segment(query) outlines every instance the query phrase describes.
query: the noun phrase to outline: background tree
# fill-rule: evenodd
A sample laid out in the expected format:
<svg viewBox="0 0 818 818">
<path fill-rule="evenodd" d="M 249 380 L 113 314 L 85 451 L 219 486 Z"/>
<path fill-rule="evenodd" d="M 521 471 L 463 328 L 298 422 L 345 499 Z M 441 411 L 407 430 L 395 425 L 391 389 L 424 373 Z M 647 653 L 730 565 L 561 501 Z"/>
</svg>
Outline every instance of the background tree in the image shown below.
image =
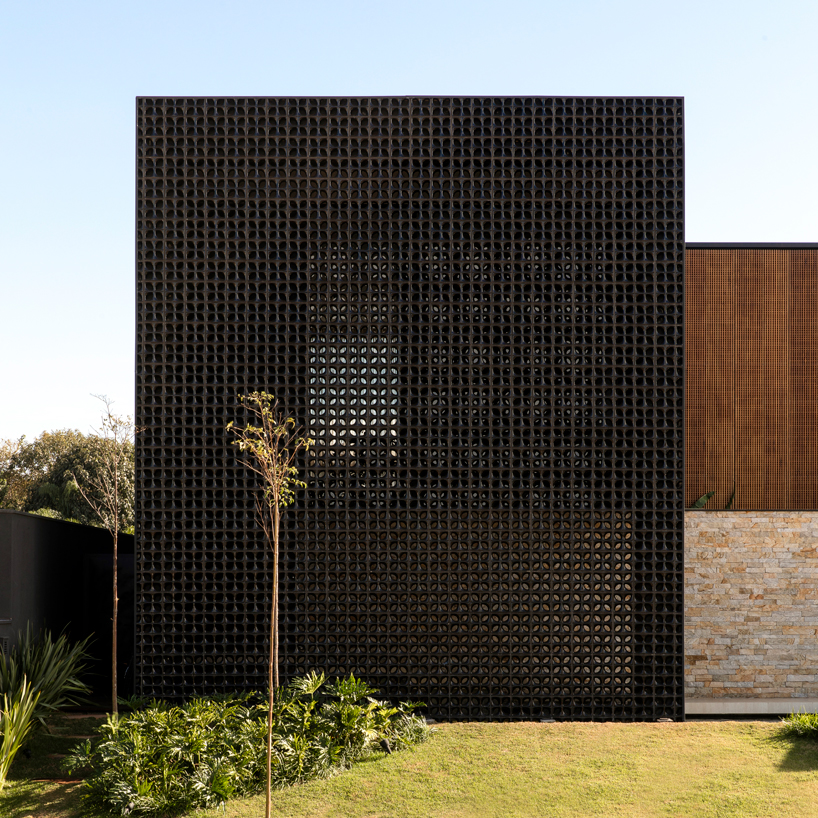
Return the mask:
<svg viewBox="0 0 818 818">
<path fill-rule="evenodd" d="M 132 531 L 134 523 L 135 485 L 135 448 L 131 436 L 119 441 L 112 436 L 108 437 L 104 435 L 91 435 L 61 456 L 30 498 L 28 510 L 54 509 L 65 519 L 71 519 L 85 524 L 100 525 L 110 529 L 98 512 L 99 508 L 109 506 L 106 497 L 99 487 L 108 485 L 109 470 L 112 463 L 117 463 L 117 517 L 120 531 Z M 132 424 L 130 418 L 118 418 Z"/>
<path fill-rule="evenodd" d="M 97 396 L 104 404 L 100 429 L 95 431 L 100 443 L 93 449 L 93 456 L 89 462 L 94 466 L 92 470 L 83 472 L 79 463 L 74 469 L 65 468 L 72 478 L 77 491 L 93 511 L 99 521 L 111 534 L 113 542 L 113 605 L 112 628 L 112 713 L 118 713 L 117 690 L 117 636 L 118 612 L 118 534 L 133 517 L 132 477 L 134 440 L 138 430 L 130 416 L 117 415 L 112 410 L 112 401 L 106 396 Z M 129 495 L 129 475 L 131 478 Z"/>
<path fill-rule="evenodd" d="M 52 432 L 44 432 L 34 441 L 26 441 L 25 437 L 0 442 L 0 508 L 10 508 L 97 526 L 101 525 L 99 517 L 77 487 L 82 486 L 86 493 L 98 502 L 102 499 L 93 486 L 100 483 L 111 442 L 93 434 L 85 435 L 76 430 L 60 430 Z M 125 444 L 126 464 L 121 477 L 119 497 L 123 530 L 131 530 L 134 522 L 134 446 L 130 441 Z"/>
<path fill-rule="evenodd" d="M 20 450 L 25 444 L 25 435 L 17 439 L 8 439 L 0 441 L 0 508 L 15 508 L 17 502 L 12 489 L 12 485 L 14 477 L 14 462 Z"/>
<path fill-rule="evenodd" d="M 33 441 L 29 441 L 23 436 L 16 440 L 7 440 L 0 444 L 0 507 L 21 510 L 33 510 L 39 487 L 48 480 L 49 474 L 61 457 L 65 455 L 85 441 L 85 436 L 77 430 L 65 429 L 52 432 L 44 432 Z"/>
<path fill-rule="evenodd" d="M 307 484 L 297 479 L 298 471 L 293 465 L 297 454 L 302 450 L 306 451 L 314 441 L 301 435 L 303 429 L 297 428 L 293 418 L 286 417 L 271 394 L 255 391 L 239 399 L 246 408 L 251 422 L 242 427 L 236 427 L 232 421 L 226 427 L 236 435 L 235 444 L 244 455 L 242 462 L 261 479 L 262 485 L 255 497 L 256 517 L 263 531 L 268 546 L 273 551 L 273 583 L 271 607 L 270 646 L 268 673 L 269 688 L 267 746 L 266 818 L 270 818 L 271 806 L 271 757 L 275 695 L 279 685 L 279 645 L 278 622 L 280 525 L 283 512 L 295 501 L 295 488 L 305 488 Z"/>
</svg>

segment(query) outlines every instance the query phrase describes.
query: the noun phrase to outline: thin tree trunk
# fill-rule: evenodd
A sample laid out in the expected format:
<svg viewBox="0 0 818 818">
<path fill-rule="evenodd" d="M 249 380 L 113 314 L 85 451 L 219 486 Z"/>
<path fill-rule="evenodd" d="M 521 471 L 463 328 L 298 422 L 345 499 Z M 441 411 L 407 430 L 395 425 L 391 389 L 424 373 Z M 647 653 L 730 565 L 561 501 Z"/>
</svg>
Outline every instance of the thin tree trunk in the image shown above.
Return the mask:
<svg viewBox="0 0 818 818">
<path fill-rule="evenodd" d="M 273 515 L 273 550 L 274 554 L 273 577 L 273 590 L 271 608 L 270 633 L 270 648 L 268 674 L 269 693 L 268 712 L 267 760 L 267 778 L 265 818 L 270 818 L 271 812 L 271 763 L 274 701 L 279 682 L 278 671 L 278 566 L 280 511 L 276 497 Z"/>
<path fill-rule="evenodd" d="M 280 542 L 280 510 L 276 507 L 275 522 L 275 539 L 274 556 L 273 579 L 273 612 L 274 654 L 274 675 L 275 687 L 277 690 L 280 684 L 279 673 L 279 629 L 278 625 L 279 613 L 279 564 Z"/>
<path fill-rule="evenodd" d="M 114 532 L 113 565 L 113 593 L 112 642 L 112 711 L 115 715 L 118 712 L 117 707 L 117 631 L 118 611 L 117 574 L 118 550 L 117 531 Z"/>
<path fill-rule="evenodd" d="M 269 686 L 267 748 L 267 772 L 266 799 L 265 818 L 270 818 L 271 812 L 271 766 L 272 744 L 273 719 L 274 699 L 273 676 L 272 654 L 272 646 L 269 669 Z"/>
<path fill-rule="evenodd" d="M 117 642 L 118 620 L 118 530 L 119 526 L 118 491 L 118 471 L 115 464 L 114 471 L 114 523 L 113 540 L 114 544 L 113 559 L 113 598 L 114 596 L 112 627 L 112 712 L 118 715 L 117 664 Z"/>
</svg>

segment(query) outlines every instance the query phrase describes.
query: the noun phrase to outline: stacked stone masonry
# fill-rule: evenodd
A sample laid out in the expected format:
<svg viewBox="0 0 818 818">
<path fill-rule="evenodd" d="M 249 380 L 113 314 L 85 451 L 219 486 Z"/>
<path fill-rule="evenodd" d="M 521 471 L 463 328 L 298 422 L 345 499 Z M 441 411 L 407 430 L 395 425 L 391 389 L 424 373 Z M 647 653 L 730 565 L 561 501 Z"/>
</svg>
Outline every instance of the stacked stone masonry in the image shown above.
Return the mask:
<svg viewBox="0 0 818 818">
<path fill-rule="evenodd" d="M 818 512 L 688 511 L 685 516 L 685 696 L 697 699 L 741 698 L 818 698 Z"/>
</svg>

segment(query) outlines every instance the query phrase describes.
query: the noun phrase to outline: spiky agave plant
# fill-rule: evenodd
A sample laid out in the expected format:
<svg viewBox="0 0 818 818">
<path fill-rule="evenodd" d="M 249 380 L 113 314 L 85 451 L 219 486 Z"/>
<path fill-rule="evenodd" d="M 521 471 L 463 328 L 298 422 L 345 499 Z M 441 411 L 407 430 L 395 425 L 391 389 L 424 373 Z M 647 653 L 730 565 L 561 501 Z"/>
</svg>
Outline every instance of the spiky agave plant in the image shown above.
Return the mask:
<svg viewBox="0 0 818 818">
<path fill-rule="evenodd" d="M 33 715 L 41 694 L 34 690 L 24 675 L 18 690 L 12 695 L 4 693 L 0 701 L 0 791 L 4 787 L 10 766 L 28 734 L 31 728 Z"/>
<path fill-rule="evenodd" d="M 63 632 L 55 641 L 48 629 L 36 634 L 29 622 L 25 631 L 18 634 L 18 644 L 12 648 L 8 656 L 0 654 L 0 695 L 6 694 L 14 700 L 26 682 L 38 696 L 33 718 L 45 726 L 45 719 L 65 706 L 84 703 L 91 689 L 80 677 L 86 669 L 90 657 L 87 652 L 90 637 L 73 644 Z"/>
</svg>

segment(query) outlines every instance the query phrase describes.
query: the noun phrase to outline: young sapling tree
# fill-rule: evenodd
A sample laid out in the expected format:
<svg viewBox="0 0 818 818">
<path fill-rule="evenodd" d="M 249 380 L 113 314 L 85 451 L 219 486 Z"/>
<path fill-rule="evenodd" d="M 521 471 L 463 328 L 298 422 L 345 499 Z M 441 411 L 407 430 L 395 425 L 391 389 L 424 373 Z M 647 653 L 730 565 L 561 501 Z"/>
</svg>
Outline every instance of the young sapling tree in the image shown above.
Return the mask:
<svg viewBox="0 0 818 818">
<path fill-rule="evenodd" d="M 268 546 L 272 550 L 273 558 L 269 662 L 268 666 L 269 702 L 267 741 L 267 757 L 266 818 L 270 818 L 271 806 L 271 757 L 275 695 L 279 685 L 279 640 L 278 625 L 280 526 L 283 513 L 295 500 L 295 489 L 306 488 L 306 483 L 298 479 L 298 471 L 293 464 L 299 452 L 308 450 L 314 441 L 302 435 L 303 429 L 297 427 L 294 419 L 285 415 L 272 395 L 263 391 L 255 391 L 239 398 L 250 416 L 250 422 L 241 428 L 231 421 L 226 428 L 236 436 L 234 443 L 243 455 L 242 462 L 260 478 L 261 486 L 255 496 L 255 512 Z"/>
<path fill-rule="evenodd" d="M 128 471 L 131 466 L 135 437 L 139 430 L 135 425 L 131 416 L 122 416 L 112 412 L 113 401 L 104 395 L 96 395 L 104 404 L 100 428 L 93 430 L 98 439 L 93 456 L 99 459 L 99 467 L 79 480 L 72 470 L 73 483 L 101 523 L 111 534 L 113 542 L 113 602 L 112 625 L 112 713 L 118 714 L 117 663 L 118 591 L 118 532 L 127 526 L 127 522 L 132 512 L 132 483 Z"/>
</svg>

